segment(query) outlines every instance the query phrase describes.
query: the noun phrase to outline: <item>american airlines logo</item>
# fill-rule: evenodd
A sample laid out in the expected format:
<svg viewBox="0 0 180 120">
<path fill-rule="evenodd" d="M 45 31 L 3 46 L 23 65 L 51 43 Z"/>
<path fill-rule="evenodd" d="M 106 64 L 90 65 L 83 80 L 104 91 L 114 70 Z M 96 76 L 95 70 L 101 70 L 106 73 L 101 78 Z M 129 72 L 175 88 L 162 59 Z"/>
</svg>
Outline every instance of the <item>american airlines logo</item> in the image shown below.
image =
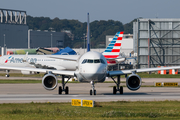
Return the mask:
<svg viewBox="0 0 180 120">
<path fill-rule="evenodd" d="M 10 57 L 9 56 L 7 60 L 5 60 L 5 63 L 9 63 L 7 62 L 12 63 L 23 63 L 23 58 L 15 58 L 11 56 Z M 35 63 L 37 62 L 37 58 L 27 58 L 27 62 L 28 62 L 32 63 L 30 62 Z"/>
<path fill-rule="evenodd" d="M 8 61 L 12 56 L 11 56 L 4 62 L 7 63 Z"/>
</svg>

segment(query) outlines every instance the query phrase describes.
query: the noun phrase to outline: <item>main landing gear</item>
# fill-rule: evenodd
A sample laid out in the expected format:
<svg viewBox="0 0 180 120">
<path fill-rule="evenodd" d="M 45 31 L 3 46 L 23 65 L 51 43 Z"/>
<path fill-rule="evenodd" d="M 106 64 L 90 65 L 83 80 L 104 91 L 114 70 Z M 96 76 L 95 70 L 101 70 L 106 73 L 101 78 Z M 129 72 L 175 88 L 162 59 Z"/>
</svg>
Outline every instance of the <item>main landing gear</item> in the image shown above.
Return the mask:
<svg viewBox="0 0 180 120">
<path fill-rule="evenodd" d="M 90 91 L 90 95 L 94 94 L 95 96 L 96 94 L 96 90 L 94 88 L 96 87 L 94 86 L 95 82 L 93 81 L 91 81 L 92 89 Z"/>
<path fill-rule="evenodd" d="M 67 85 L 65 88 L 66 83 L 70 80 L 71 77 L 68 77 L 68 80 L 66 82 L 64 81 L 65 77 L 66 76 L 62 75 L 62 86 L 59 86 L 59 95 L 60 93 L 61 95 L 64 90 L 65 94 L 69 94 L 69 87 Z"/>
<path fill-rule="evenodd" d="M 120 86 L 120 75 L 118 75 L 117 78 L 117 82 L 115 81 L 113 77 L 111 77 L 114 82 L 114 83 L 117 85 L 113 87 L 113 94 L 116 94 L 118 90 L 120 93 L 121 94 L 123 94 L 123 88 L 124 87 Z"/>
<path fill-rule="evenodd" d="M 7 77 L 11 76 L 9 74 L 9 70 L 6 70 L 6 75 L 5 76 Z"/>
</svg>

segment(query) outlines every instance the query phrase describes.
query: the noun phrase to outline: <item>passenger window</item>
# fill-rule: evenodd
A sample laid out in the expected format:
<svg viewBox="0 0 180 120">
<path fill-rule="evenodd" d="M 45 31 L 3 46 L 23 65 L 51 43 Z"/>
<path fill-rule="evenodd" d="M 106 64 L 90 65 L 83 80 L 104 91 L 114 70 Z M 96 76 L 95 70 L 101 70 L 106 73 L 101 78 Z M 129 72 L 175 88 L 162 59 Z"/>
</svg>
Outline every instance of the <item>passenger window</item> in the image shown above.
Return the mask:
<svg viewBox="0 0 180 120">
<path fill-rule="evenodd" d="M 93 60 L 87 60 L 87 63 L 93 63 Z"/>
<path fill-rule="evenodd" d="M 105 64 L 104 60 L 102 59 L 100 59 L 101 63 Z"/>
<path fill-rule="evenodd" d="M 99 59 L 95 59 L 94 62 L 95 63 L 100 63 L 100 60 Z"/>
</svg>

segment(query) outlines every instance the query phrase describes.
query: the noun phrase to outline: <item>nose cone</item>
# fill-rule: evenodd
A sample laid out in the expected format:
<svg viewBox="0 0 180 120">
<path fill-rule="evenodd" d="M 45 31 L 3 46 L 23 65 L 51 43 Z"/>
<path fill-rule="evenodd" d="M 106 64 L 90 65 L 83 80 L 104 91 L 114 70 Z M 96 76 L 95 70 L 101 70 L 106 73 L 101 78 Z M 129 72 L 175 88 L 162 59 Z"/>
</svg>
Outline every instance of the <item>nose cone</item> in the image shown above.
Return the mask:
<svg viewBox="0 0 180 120">
<path fill-rule="evenodd" d="M 85 72 L 88 73 L 93 73 L 91 74 L 100 73 L 104 72 L 103 69 L 104 71 L 104 66 L 103 66 L 99 64 L 95 65 L 91 65 L 88 69 L 87 68 Z"/>
<path fill-rule="evenodd" d="M 84 70 L 82 74 L 83 76 L 86 80 L 87 81 L 93 81 L 91 80 L 96 81 L 100 81 L 105 77 L 106 73 L 106 71 L 107 71 L 105 66 L 99 65 L 93 65 L 87 69 L 85 71 Z"/>
</svg>

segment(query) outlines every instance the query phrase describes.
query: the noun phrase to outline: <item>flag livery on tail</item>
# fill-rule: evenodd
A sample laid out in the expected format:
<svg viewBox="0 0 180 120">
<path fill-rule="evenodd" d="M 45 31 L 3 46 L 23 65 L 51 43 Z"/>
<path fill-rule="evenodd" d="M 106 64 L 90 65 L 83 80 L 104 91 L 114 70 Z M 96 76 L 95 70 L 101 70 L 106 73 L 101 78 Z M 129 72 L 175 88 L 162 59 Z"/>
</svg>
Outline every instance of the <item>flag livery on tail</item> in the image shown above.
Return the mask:
<svg viewBox="0 0 180 120">
<path fill-rule="evenodd" d="M 119 57 L 121 45 L 122 41 L 123 35 L 124 32 L 117 32 L 112 40 L 104 52 L 102 53 L 106 59 L 109 58 L 115 58 Z M 115 63 L 117 62 L 113 60 L 109 60 L 106 62 L 111 63 Z"/>
</svg>

